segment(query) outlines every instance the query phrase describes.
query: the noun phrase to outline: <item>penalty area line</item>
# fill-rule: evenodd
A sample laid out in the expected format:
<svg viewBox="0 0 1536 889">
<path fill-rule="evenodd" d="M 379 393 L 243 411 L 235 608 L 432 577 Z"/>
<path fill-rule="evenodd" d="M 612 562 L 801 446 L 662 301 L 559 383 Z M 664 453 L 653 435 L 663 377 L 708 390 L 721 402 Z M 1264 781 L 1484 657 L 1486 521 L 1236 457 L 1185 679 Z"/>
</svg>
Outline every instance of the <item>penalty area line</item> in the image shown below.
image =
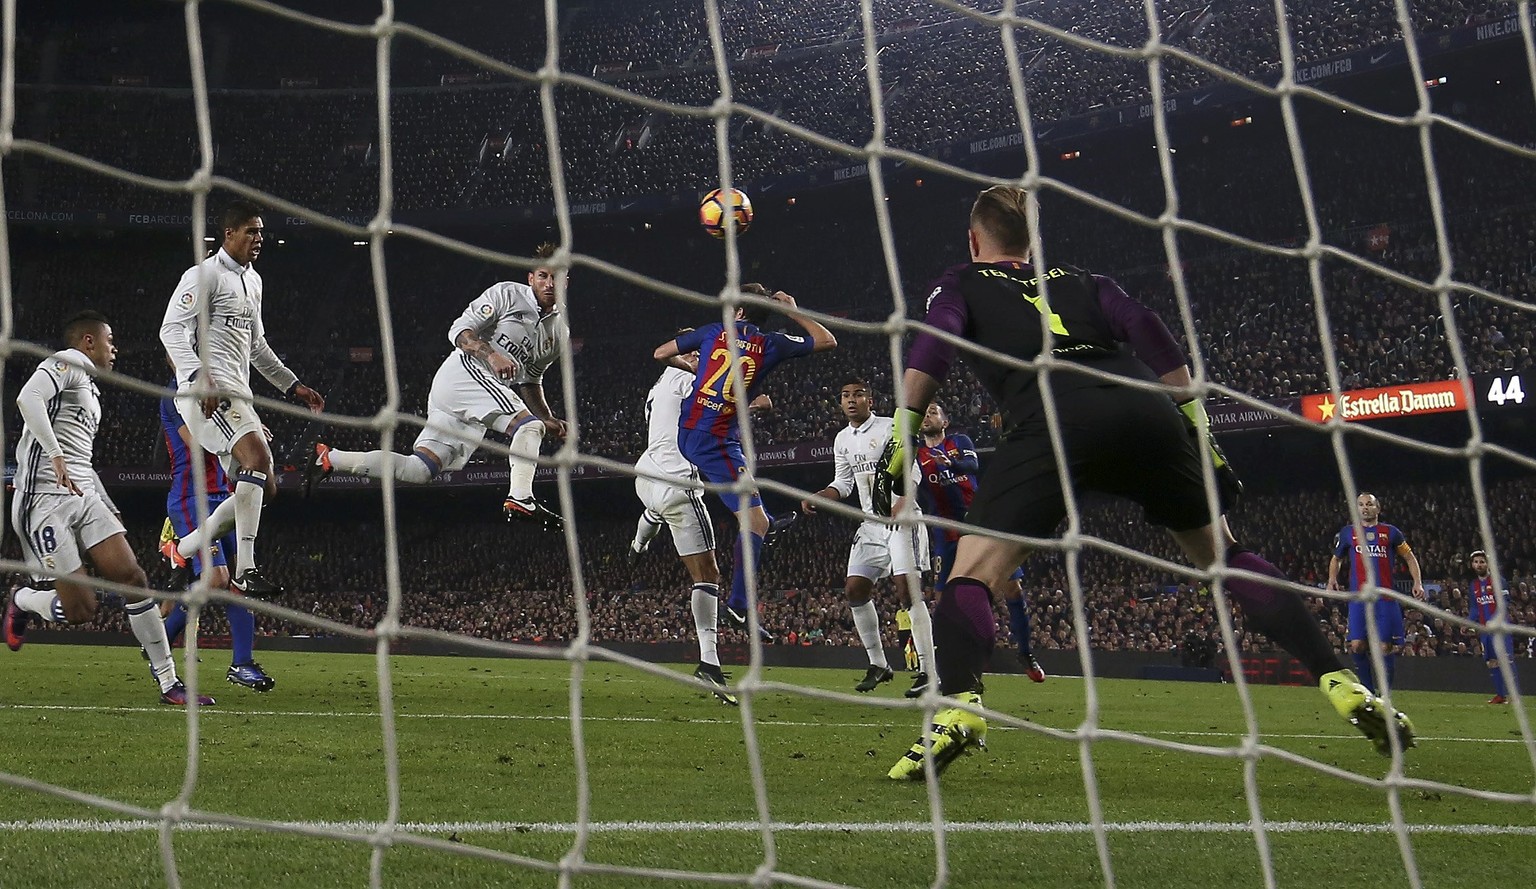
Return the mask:
<svg viewBox="0 0 1536 889">
<path fill-rule="evenodd" d="M 41 819 L 0 821 L 0 833 L 106 834 L 159 831 L 163 822 L 144 819 Z M 395 826 L 397 832 L 426 835 L 535 833 L 552 834 L 576 834 L 582 826 L 569 822 L 486 821 L 482 822 L 403 822 Z M 759 832 L 763 825 L 754 821 L 598 821 L 584 825 L 587 833 L 646 834 L 732 832 Z M 929 821 L 893 821 L 889 822 L 777 822 L 770 825 L 773 832 L 802 833 L 871 833 L 930 834 L 934 828 Z M 1091 834 L 1094 825 L 1084 822 L 982 821 L 946 823 L 946 833 Z M 1172 833 L 1249 834 L 1254 830 L 1249 822 L 1182 821 L 1106 822 L 1105 830 L 1117 833 Z M 1391 834 L 1397 831 L 1391 824 L 1330 821 L 1280 821 L 1264 823 L 1265 832 L 1296 834 Z M 1536 836 L 1536 826 L 1485 824 L 1408 824 L 1408 833 L 1474 836 Z M 279 826 L 348 834 L 370 834 L 384 826 L 374 821 L 304 821 L 274 823 Z M 199 832 L 262 831 L 265 825 L 245 826 L 186 821 L 176 824 L 174 830 Z"/>
</svg>

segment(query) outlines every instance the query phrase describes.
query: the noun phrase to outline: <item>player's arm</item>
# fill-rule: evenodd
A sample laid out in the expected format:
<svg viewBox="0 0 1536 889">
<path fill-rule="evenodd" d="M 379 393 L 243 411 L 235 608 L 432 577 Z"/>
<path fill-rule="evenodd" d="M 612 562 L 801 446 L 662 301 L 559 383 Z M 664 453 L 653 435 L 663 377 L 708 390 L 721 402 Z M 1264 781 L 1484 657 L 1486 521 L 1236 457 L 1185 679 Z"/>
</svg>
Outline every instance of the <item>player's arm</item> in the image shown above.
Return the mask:
<svg viewBox="0 0 1536 889">
<path fill-rule="evenodd" d="M 448 338 L 455 347 L 485 362 L 496 376 L 504 380 L 510 380 L 517 374 L 517 363 L 491 345 L 482 335 L 501 312 L 495 297 L 496 291 L 494 285 L 472 301 L 450 327 Z"/>
<path fill-rule="evenodd" d="M 170 359 L 179 382 L 186 383 L 193 379 L 201 369 L 201 361 L 195 346 L 199 307 L 206 301 L 208 288 L 203 278 L 202 265 L 193 265 L 181 278 L 164 314 L 159 334 L 162 345 Z"/>
<path fill-rule="evenodd" d="M 1423 585 L 1421 567 L 1416 555 L 1406 541 L 1401 540 L 1395 550 L 1406 566 L 1412 580 L 1412 593 L 1414 597 L 1421 600 L 1425 599 L 1426 595 Z"/>
<path fill-rule="evenodd" d="M 719 325 L 707 325 L 703 328 L 689 330 L 657 346 L 653 351 L 653 358 L 663 363 L 692 373 L 696 371 L 696 367 L 682 357 L 698 350 L 706 339 L 712 339 Z"/>
<path fill-rule="evenodd" d="M 1337 591 L 1342 589 L 1338 580 L 1338 575 L 1342 562 L 1338 555 L 1334 555 L 1330 557 L 1328 569 L 1328 574 L 1327 589 L 1331 591 Z"/>
<path fill-rule="evenodd" d="M 855 480 L 851 462 L 843 449 L 834 446 L 834 478 L 828 485 L 801 502 L 802 511 L 808 515 L 817 512 L 817 499 L 839 501 L 851 495 L 855 486 Z"/>
<path fill-rule="evenodd" d="M 772 299 L 786 307 L 783 311 L 786 316 L 805 330 L 812 340 L 812 352 L 820 352 L 829 351 L 837 347 L 837 340 L 831 331 L 820 323 L 798 311 L 797 303 L 794 297 L 782 291 L 772 294 Z"/>
<path fill-rule="evenodd" d="M 50 365 L 58 362 L 49 358 L 34 373 L 22 387 L 17 397 L 17 405 L 26 428 L 30 431 L 50 461 L 59 485 L 77 495 L 82 493 L 69 474 L 62 447 L 53 428 L 47 405 L 71 380 L 71 374 L 84 372 L 67 365 L 62 373 L 54 371 Z"/>
<path fill-rule="evenodd" d="M 266 338 L 262 318 L 258 311 L 252 333 L 251 363 L 269 383 L 289 397 L 297 398 L 315 413 L 323 410 L 325 401 L 321 394 L 300 382 L 296 374 L 288 368 L 271 347 Z"/>
<path fill-rule="evenodd" d="M 951 462 L 951 468 L 956 471 L 967 474 L 974 474 L 979 472 L 979 458 L 973 442 L 969 437 L 963 434 L 956 434 L 954 438 L 960 452 L 960 458 Z"/>
</svg>

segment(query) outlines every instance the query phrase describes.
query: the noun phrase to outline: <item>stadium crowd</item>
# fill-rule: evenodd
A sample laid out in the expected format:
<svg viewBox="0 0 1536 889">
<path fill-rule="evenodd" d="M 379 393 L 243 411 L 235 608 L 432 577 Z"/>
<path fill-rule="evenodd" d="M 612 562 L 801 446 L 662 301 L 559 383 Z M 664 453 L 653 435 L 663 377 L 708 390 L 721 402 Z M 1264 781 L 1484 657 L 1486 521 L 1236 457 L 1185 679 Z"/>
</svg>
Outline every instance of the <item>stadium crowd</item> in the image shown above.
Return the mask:
<svg viewBox="0 0 1536 889">
<path fill-rule="evenodd" d="M 237 8 L 209 6 L 203 54 L 210 79 L 215 171 L 325 212 L 370 216 L 378 204 L 378 107 L 373 43 Z M 720 84 L 696 0 L 639 6 L 602 0 L 571 6 L 559 24 L 563 66 L 685 110 L 662 113 L 579 85 L 562 85 L 555 93 L 569 199 L 581 203 L 708 187 L 716 178 L 714 124 L 698 114 L 719 96 Z M 181 15 L 102 15 L 80 29 L 66 12 L 22 21 L 17 134 L 153 176 L 182 180 L 196 168 L 198 139 Z M 545 130 L 537 90 L 401 36 L 391 65 L 394 211 L 552 204 Z M 858 2 L 820 3 L 812 16 L 801 5 L 765 0 L 722 3 L 732 90 L 738 102 L 857 148 L 871 139 L 873 122 Z M 879 4 L 881 103 L 888 144 L 920 152 L 983 135 L 1019 131 L 998 25 L 916 0 Z M 1144 60 L 1082 48 L 1030 27 L 1016 29 L 1021 71 L 1035 120 L 1049 121 L 1143 101 L 1151 94 Z M 1159 6 L 1161 40 L 1258 80 L 1275 80 L 1280 37 L 1272 5 L 1251 1 L 1168 0 Z M 176 213 L 185 207 L 178 194 L 130 189 L 72 168 L 29 162 L 6 182 L 9 206 L 117 208 Z M 1392 1 L 1370 0 L 1342 17 L 1328 0 L 1289 2 L 1287 29 L 1299 64 L 1401 39 Z M 521 14 L 499 3 L 496 12 L 403 3 L 402 18 L 530 72 L 544 64 L 542 28 L 472 29 L 465 23 Z M 848 163 L 847 157 L 740 114 L 732 119 L 730 145 L 736 175 L 747 181 L 789 170 Z M 1044 25 L 1123 50 L 1139 49 L 1150 35 L 1140 6 L 1075 1 L 1021 4 L 1020 13 Z M 1413 29 L 1423 35 L 1511 13 L 1514 4 L 1448 1 L 1413 5 Z M 1213 83 L 1214 75 L 1177 59 L 1166 60 L 1163 88 L 1169 93 Z M 344 19 L 372 21 L 374 4 L 297 4 Z M 543 3 L 523 3 L 530 25 L 543 21 Z M 163 46 L 164 53 L 134 52 L 141 45 Z"/>
</svg>

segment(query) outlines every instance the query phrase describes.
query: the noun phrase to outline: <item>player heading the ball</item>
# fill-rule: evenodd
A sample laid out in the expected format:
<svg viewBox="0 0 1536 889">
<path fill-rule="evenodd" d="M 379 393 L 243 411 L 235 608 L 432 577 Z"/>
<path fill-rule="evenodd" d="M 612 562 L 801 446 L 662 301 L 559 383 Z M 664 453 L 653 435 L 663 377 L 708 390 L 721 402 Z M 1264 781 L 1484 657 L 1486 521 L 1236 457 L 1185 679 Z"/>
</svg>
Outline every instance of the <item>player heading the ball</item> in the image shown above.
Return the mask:
<svg viewBox="0 0 1536 889">
<path fill-rule="evenodd" d="M 557 280 L 565 273 L 543 263 L 554 256 L 557 246 L 546 241 L 533 251 L 538 264 L 527 273 L 526 283 L 510 281 L 495 283 L 469 304 L 447 330 L 447 339 L 455 346 L 434 375 L 428 401 L 427 425 L 415 439 L 413 455 L 382 451 L 346 452 L 317 441 L 305 469 L 304 492 L 334 471 L 368 478 L 390 473 L 397 481 L 423 485 L 442 472 L 462 469 L 477 450 L 488 429 L 510 436 L 510 484 L 502 509 L 509 520 L 528 521 L 557 532 L 564 526 L 561 516 L 534 498 L 532 488 L 537 458 L 546 434 L 560 441 L 566 434 L 566 423 L 553 415 L 541 384 L 545 373 L 559 356 L 562 343 L 570 338 L 568 323 L 557 307 Z"/>
</svg>

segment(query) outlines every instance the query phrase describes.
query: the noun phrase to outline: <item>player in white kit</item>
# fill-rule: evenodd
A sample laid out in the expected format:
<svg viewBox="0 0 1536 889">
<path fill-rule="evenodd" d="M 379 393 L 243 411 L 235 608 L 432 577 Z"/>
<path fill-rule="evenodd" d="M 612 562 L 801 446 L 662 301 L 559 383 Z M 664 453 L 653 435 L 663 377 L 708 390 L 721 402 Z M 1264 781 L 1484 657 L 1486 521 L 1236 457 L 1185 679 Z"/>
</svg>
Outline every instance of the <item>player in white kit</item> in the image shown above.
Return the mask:
<svg viewBox="0 0 1536 889">
<path fill-rule="evenodd" d="M 95 435 L 101 420 L 100 392 L 88 370 L 111 369 L 116 355 L 111 326 L 96 312 L 80 312 L 65 322 L 62 336 L 67 347 L 43 360 L 21 389 L 17 401 L 23 424 L 16 451 L 17 467 L 11 517 L 26 562 L 34 569 L 31 582 L 16 589 L 7 604 L 4 622 L 5 641 L 13 651 L 21 649 L 29 620 L 77 625 L 93 620 L 99 604 L 83 563 L 88 559 L 99 578 L 147 590 L 147 578 L 127 542 L 125 531 L 91 464 Z M 124 596 L 131 629 L 149 658 L 163 704 L 185 705 L 188 691 L 177 676 L 170 647 L 155 601 L 144 594 Z M 214 699 L 199 695 L 198 704 L 211 705 Z"/>
<path fill-rule="evenodd" d="M 737 698 L 726 690 L 726 680 L 720 665 L 717 645 L 719 612 L 720 575 L 715 553 L 716 543 L 712 521 L 699 489 L 669 483 L 666 478 L 697 482 L 701 479 L 697 468 L 682 456 L 677 446 L 677 430 L 683 402 L 693 396 L 698 352 L 676 356 L 648 393 L 645 408 L 648 427 L 648 446 L 635 465 L 637 472 L 665 477 L 660 480 L 636 475 L 635 490 L 644 507 L 630 549 L 636 556 L 644 552 L 664 524 L 670 529 L 674 547 L 693 581 L 691 607 L 701 657 L 693 676 L 715 687 L 713 692 L 722 702 L 737 705 Z M 771 409 L 772 403 L 767 395 L 759 395 L 749 406 L 755 413 Z M 679 330 L 679 337 L 692 329 Z"/>
<path fill-rule="evenodd" d="M 556 532 L 564 526 L 560 515 L 535 499 L 532 490 L 537 458 L 546 434 L 563 440 L 567 426 L 550 410 L 541 384 L 546 371 L 559 356 L 562 341 L 569 339 L 569 326 L 557 308 L 556 281 L 561 272 L 542 264 L 528 273 L 527 284 L 507 281 L 494 284 L 468 305 L 447 331 L 454 348 L 436 372 L 429 395 L 427 425 L 416 438 L 411 456 L 379 450 L 349 453 L 317 441 L 305 472 L 305 491 L 334 471 L 368 478 L 390 473 L 398 481 L 424 485 L 441 472 L 465 467 L 490 428 L 510 436 L 510 486 L 502 508 L 509 520 L 530 520 Z M 547 242 L 536 249 L 534 258 L 547 261 L 557 249 Z"/>
<path fill-rule="evenodd" d="M 844 591 L 861 641 L 871 662 L 864 676 L 854 688 L 865 693 L 894 678 L 881 639 L 878 613 L 872 600 L 875 581 L 893 575 L 899 595 L 907 599 L 920 672 L 908 694 L 914 697 L 922 693 L 929 676 L 933 649 L 931 619 L 920 593 L 912 595 L 913 585 L 920 590 L 921 572 L 928 559 L 927 534 L 919 527 L 887 524 L 874 513 L 870 490 L 882 450 L 891 435 L 893 419 L 873 414 L 869 384 L 856 378 L 843 384 L 839 401 L 849 425 L 838 432 L 833 447 L 835 475 L 832 483 L 801 503 L 806 514 L 815 513 L 818 499 L 843 500 L 857 491 L 861 507 L 866 516 L 855 535 L 850 554 Z"/>
<path fill-rule="evenodd" d="M 260 210 L 248 202 L 236 201 L 224 212 L 222 248 L 184 273 L 169 303 L 160 330 L 160 340 L 175 369 L 178 388 L 176 406 L 192 436 L 204 450 L 218 455 L 235 481 L 234 493 L 198 529 L 165 547 L 164 554 L 178 565 L 198 552 L 206 536 L 215 539 L 225 533 L 232 519 L 238 542 L 232 588 L 247 596 L 274 596 L 282 589 L 255 568 L 256 542 L 264 499 L 276 496 L 276 477 L 266 435 L 251 401 L 250 370 L 253 365 L 274 387 L 318 413 L 325 405 L 321 394 L 301 383 L 267 343 L 262 315 L 263 283 L 253 264 L 262 250 L 264 226 Z M 199 314 L 207 311 L 206 344 L 199 342 Z M 194 384 L 216 388 L 218 394 L 194 395 Z M 201 354 L 205 345 L 209 364 L 205 368 Z"/>
</svg>

